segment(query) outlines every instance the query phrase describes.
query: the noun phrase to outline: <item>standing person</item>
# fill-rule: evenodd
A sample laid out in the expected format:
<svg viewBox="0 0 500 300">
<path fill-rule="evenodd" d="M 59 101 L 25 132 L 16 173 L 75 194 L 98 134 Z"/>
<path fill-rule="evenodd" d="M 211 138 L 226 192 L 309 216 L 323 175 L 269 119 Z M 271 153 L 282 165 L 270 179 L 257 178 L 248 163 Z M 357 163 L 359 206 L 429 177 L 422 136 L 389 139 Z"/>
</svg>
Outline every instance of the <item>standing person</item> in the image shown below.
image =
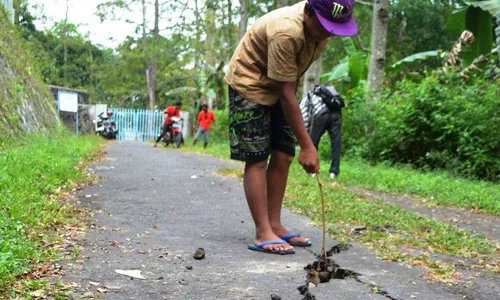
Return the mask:
<svg viewBox="0 0 500 300">
<path fill-rule="evenodd" d="M 319 143 L 323 134 L 328 131 L 331 142 L 331 165 L 329 170 L 331 180 L 340 173 L 340 164 L 342 133 L 342 117 L 341 110 L 345 105 L 345 101 L 335 89 L 334 87 L 326 85 L 321 86 L 317 86 L 312 90 L 308 92 L 306 97 L 301 101 L 300 106 L 305 125 L 310 135 L 315 148 L 319 151 Z"/>
<path fill-rule="evenodd" d="M 212 122 L 214 126 L 215 125 L 216 119 L 215 115 L 212 111 L 208 111 L 208 105 L 203 103 L 202 108 L 202 109 L 198 115 L 198 121 L 199 127 L 196 135 L 193 142 L 193 147 L 201 137 L 202 134 L 204 137 L 204 148 L 205 150 L 209 142 L 210 132 Z"/>
<path fill-rule="evenodd" d="M 162 138 L 168 133 L 172 136 L 173 122 L 172 117 L 180 117 L 180 111 L 182 106 L 182 102 L 178 101 L 180 102 L 176 102 L 175 106 L 169 106 L 165 109 L 164 114 L 164 123 L 162 127 L 162 131 L 155 142 L 154 147 L 157 147 L 157 145 Z"/>
<path fill-rule="evenodd" d="M 297 233 L 290 232 L 281 222 L 281 210 L 290 164 L 295 154 L 295 136 L 301 149 L 298 160 L 307 173 L 319 173 L 319 163 L 317 151 L 312 142 L 304 125 L 296 95 L 298 84 L 302 76 L 312 63 L 319 57 L 329 38 L 335 35 L 342 36 L 351 36 L 357 34 L 357 27 L 352 15 L 355 0 L 308 0 L 289 7 L 278 9 L 259 18 L 251 29 L 243 37 L 233 55 L 226 74 L 225 79 L 229 86 L 229 126 L 231 159 L 245 161 L 244 180 L 244 188 L 246 197 L 256 228 L 256 236 L 253 244 L 247 246 L 251 250 L 279 254 L 294 254 L 294 246 L 311 246 L 311 241 Z"/>
</svg>

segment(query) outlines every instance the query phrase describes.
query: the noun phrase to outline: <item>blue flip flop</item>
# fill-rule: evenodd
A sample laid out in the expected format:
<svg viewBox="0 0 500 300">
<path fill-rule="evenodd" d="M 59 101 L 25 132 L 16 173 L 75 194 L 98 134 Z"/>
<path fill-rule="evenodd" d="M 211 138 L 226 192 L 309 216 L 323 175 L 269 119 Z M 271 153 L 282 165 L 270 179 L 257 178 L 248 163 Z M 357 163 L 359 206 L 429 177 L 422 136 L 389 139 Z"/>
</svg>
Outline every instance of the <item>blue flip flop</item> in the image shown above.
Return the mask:
<svg viewBox="0 0 500 300">
<path fill-rule="evenodd" d="M 293 238 L 296 237 L 300 237 L 302 236 L 298 233 L 291 233 L 281 237 L 281 238 L 289 244 L 289 245 L 299 247 L 308 247 L 312 246 L 312 242 L 311 241 L 305 242 L 295 242 L 289 241 Z"/>
<path fill-rule="evenodd" d="M 271 250 L 265 249 L 262 247 L 269 245 L 280 245 L 287 244 L 285 241 L 281 240 L 277 241 L 268 241 L 258 244 L 252 244 L 248 245 L 248 249 L 253 251 L 264 252 L 264 253 L 277 254 L 283 255 L 288 254 L 294 254 L 295 250 L 294 249 L 286 250 Z"/>
</svg>

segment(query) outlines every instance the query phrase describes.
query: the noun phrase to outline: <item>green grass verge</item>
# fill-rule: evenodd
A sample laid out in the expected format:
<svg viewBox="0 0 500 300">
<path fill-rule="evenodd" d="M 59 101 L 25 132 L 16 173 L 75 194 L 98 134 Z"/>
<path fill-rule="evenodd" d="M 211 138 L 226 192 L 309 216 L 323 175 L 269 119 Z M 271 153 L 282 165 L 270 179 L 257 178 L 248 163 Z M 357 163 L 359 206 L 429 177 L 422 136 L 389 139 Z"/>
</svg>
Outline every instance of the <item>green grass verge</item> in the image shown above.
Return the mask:
<svg viewBox="0 0 500 300">
<path fill-rule="evenodd" d="M 340 184 L 351 185 L 382 192 L 393 193 L 403 193 L 416 195 L 428 199 L 427 204 L 434 205 L 452 206 L 475 209 L 481 212 L 488 213 L 500 216 L 500 185 L 484 181 L 463 179 L 452 176 L 444 172 L 423 172 L 407 167 L 398 167 L 381 164 L 373 165 L 351 159 L 341 161 L 341 175 L 336 179 Z M 225 143 L 212 143 L 205 152 L 223 158 L 229 158 L 229 145 Z M 329 161 L 321 160 L 321 170 L 326 176 L 330 163 Z M 196 149 L 202 150 L 201 145 Z M 191 147 L 187 146 L 188 152 Z"/>
<path fill-rule="evenodd" d="M 412 169 L 408 167 L 396 167 L 382 164 L 376 165 L 371 165 L 361 162 L 353 160 L 347 160 L 342 162 L 341 167 L 341 175 L 338 180 L 345 185 L 354 185 L 369 189 L 391 193 L 405 193 L 418 195 L 427 199 L 430 204 L 449 206 L 453 206 L 476 209 L 482 212 L 488 213 L 500 216 L 500 185 L 484 181 L 463 179 L 452 176 L 444 172 L 423 172 Z M 327 171 L 327 163 L 324 161 L 322 170 Z"/>
<path fill-rule="evenodd" d="M 101 139 L 94 137 L 77 137 L 64 133 L 45 136 L 30 136 L 20 141 L 6 141 L 0 149 L 0 290 L 15 280 L 17 276 L 29 270 L 33 263 L 41 263 L 56 257 L 54 251 L 38 248 L 42 238 L 38 234 L 52 231 L 53 226 L 71 222 L 72 210 L 61 205 L 54 196 L 60 190 L 70 189 L 71 185 L 89 179 L 79 167 L 92 158 L 100 148 Z"/>
<path fill-rule="evenodd" d="M 336 239 L 348 243 L 352 240 L 360 241 L 374 248 L 383 257 L 393 260 L 409 261 L 415 259 L 397 252 L 398 247 L 414 247 L 426 250 L 431 253 L 441 253 L 454 256 L 479 258 L 491 262 L 487 268 L 499 272 L 499 262 L 496 254 L 497 246 L 480 234 L 475 234 L 444 223 L 426 218 L 393 204 L 388 203 L 382 200 L 376 201 L 371 201 L 345 189 L 341 184 L 325 184 L 325 194 L 328 212 L 326 216 L 330 231 Z M 446 181 L 451 179 L 441 175 L 423 174 L 410 170 L 404 170 L 382 166 L 371 167 L 360 163 L 345 162 L 342 167 L 343 171 L 341 178 L 344 183 L 369 187 L 382 190 L 385 186 L 383 182 L 391 182 L 390 177 L 401 183 L 406 182 L 409 187 L 421 186 L 420 179 L 425 178 L 442 178 L 442 185 L 458 186 L 455 191 L 451 190 L 446 194 L 450 197 L 456 197 L 465 194 L 466 189 L 481 183 L 458 179 L 452 183 Z M 316 180 L 306 175 L 299 164 L 295 161 L 292 165 L 286 195 L 285 205 L 295 211 L 306 215 L 320 224 L 321 208 L 321 200 Z M 223 158 L 227 158 L 229 153 L 227 144 L 212 144 L 205 152 Z M 348 236 L 351 227 L 358 225 L 368 226 L 368 230 L 359 236 Z M 242 169 L 227 168 L 220 170 L 221 174 L 241 177 L 243 173 Z M 424 190 L 431 191 L 433 187 L 437 190 L 445 190 L 435 183 Z M 187 151 L 203 152 L 201 147 L 195 148 L 188 146 Z M 426 259 L 419 260 L 431 267 L 436 263 Z M 440 266 L 439 271 L 450 268 Z M 377 184 L 377 173 L 379 178 L 383 178 Z M 367 176 L 361 176 L 362 173 L 371 173 Z M 328 168 L 327 164 L 323 162 L 323 168 Z M 388 191 L 400 191 L 394 188 Z"/>
</svg>

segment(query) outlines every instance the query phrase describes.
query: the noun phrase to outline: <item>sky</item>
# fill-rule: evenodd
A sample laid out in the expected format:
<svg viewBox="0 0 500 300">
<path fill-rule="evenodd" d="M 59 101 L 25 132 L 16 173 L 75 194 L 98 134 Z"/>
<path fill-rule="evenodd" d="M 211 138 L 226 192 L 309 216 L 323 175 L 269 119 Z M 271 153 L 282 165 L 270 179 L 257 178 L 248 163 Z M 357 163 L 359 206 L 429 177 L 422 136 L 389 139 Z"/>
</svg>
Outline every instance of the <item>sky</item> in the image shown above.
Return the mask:
<svg viewBox="0 0 500 300">
<path fill-rule="evenodd" d="M 129 35 L 133 35 L 137 26 L 121 21 L 105 21 L 101 23 L 100 19 L 96 14 L 98 4 L 105 2 L 105 0 L 70 0 L 70 8 L 68 14 L 68 19 L 70 23 L 79 24 L 80 28 L 79 30 L 81 34 L 88 34 L 91 42 L 102 45 L 106 47 L 114 48 Z M 30 0 L 30 4 L 40 6 L 31 10 L 35 12 L 38 17 L 42 12 L 47 18 L 45 22 L 37 21 L 37 27 L 46 29 L 52 27 L 54 23 L 64 19 L 66 10 L 66 0 Z M 141 14 L 138 9 L 137 11 L 124 17 L 137 21 L 141 19 Z"/>
</svg>

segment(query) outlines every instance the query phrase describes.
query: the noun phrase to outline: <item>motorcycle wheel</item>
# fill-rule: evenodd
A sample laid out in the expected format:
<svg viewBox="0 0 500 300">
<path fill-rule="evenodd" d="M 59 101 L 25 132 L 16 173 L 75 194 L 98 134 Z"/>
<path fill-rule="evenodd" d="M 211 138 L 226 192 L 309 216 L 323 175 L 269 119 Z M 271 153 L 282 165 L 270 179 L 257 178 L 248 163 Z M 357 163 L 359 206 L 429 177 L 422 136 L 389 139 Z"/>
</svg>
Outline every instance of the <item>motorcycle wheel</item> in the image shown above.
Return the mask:
<svg viewBox="0 0 500 300">
<path fill-rule="evenodd" d="M 181 146 L 182 142 L 182 135 L 181 133 L 177 133 L 174 138 L 174 144 L 175 148 L 179 148 Z"/>
</svg>

